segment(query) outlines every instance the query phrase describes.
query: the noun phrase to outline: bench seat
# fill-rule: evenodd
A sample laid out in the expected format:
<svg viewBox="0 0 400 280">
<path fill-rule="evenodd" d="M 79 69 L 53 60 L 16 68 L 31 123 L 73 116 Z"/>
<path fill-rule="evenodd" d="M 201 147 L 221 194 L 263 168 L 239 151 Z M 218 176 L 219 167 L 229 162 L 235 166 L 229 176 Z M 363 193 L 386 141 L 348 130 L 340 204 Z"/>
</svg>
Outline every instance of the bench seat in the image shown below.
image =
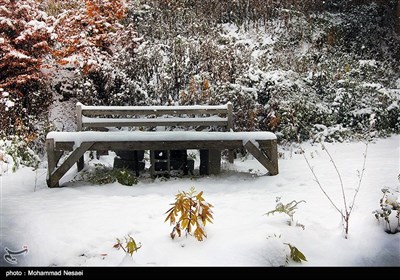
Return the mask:
<svg viewBox="0 0 400 280">
<path fill-rule="evenodd" d="M 46 139 L 53 139 L 57 142 L 74 142 L 78 147 L 83 142 L 112 142 L 116 141 L 121 142 L 139 142 L 146 141 L 150 142 L 154 141 L 159 142 L 165 142 L 170 141 L 174 142 L 187 141 L 245 141 L 272 140 L 276 140 L 277 139 L 275 134 L 271 132 L 207 132 L 185 131 L 161 131 L 153 132 L 131 131 L 111 131 L 107 132 L 91 131 L 83 131 L 79 132 L 49 132 Z"/>
</svg>

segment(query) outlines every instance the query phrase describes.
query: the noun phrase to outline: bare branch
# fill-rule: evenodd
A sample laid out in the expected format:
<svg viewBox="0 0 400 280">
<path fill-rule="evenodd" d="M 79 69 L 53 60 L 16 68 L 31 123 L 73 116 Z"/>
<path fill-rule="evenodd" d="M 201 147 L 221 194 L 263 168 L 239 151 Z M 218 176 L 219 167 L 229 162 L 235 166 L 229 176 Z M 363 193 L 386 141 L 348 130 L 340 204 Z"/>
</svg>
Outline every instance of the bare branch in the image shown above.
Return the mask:
<svg viewBox="0 0 400 280">
<path fill-rule="evenodd" d="M 362 180 L 364 175 L 366 163 L 367 154 L 368 150 L 368 141 L 366 144 L 365 151 L 363 155 L 364 156 L 363 165 L 360 177 L 359 178 L 358 186 L 353 197 L 352 203 L 351 203 L 348 215 L 349 217 L 351 213 L 352 212 L 357 195 L 360 189 Z"/>
<path fill-rule="evenodd" d="M 343 219 L 344 219 L 344 217 L 341 210 L 336 206 L 327 193 L 326 193 L 319 180 L 305 155 L 305 153 L 303 149 L 302 151 L 303 157 L 304 157 L 306 161 L 308 166 L 312 173 L 314 177 L 314 178 L 318 185 L 321 190 L 330 202 L 335 209 L 339 212 Z"/>
<path fill-rule="evenodd" d="M 336 164 L 328 150 L 322 142 L 321 143 L 321 144 L 324 150 L 327 154 L 329 156 L 330 160 L 334 167 L 340 181 L 341 188 L 342 192 L 343 201 L 345 209 L 346 214 L 347 216 L 348 210 L 346 201 L 346 197 L 345 194 L 343 181 L 340 173 L 336 165 Z"/>
</svg>

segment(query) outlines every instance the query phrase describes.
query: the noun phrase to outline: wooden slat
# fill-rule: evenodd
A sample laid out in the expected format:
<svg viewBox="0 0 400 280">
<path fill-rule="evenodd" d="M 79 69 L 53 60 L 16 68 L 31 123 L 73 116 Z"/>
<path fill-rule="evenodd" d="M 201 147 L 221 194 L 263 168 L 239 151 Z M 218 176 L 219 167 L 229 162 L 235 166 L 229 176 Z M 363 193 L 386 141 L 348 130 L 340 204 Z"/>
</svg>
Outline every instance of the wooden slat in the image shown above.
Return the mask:
<svg viewBox="0 0 400 280">
<path fill-rule="evenodd" d="M 212 141 L 206 140 L 208 141 L 200 141 L 127 141 L 105 142 L 95 142 L 91 148 L 93 150 L 169 150 L 192 149 L 217 149 L 221 150 L 228 149 L 233 149 L 243 147 L 243 144 L 241 140 Z"/>
<path fill-rule="evenodd" d="M 269 159 L 265 154 L 250 141 L 248 141 L 244 146 L 248 152 L 252 154 L 270 173 L 272 175 L 277 175 L 278 173 L 278 168 L 277 161 Z"/>
<path fill-rule="evenodd" d="M 77 131 L 81 131 L 82 129 L 82 104 L 78 102 L 76 105 L 76 117 L 77 127 Z"/>
<path fill-rule="evenodd" d="M 82 108 L 82 114 L 87 116 L 91 115 L 92 116 L 97 116 L 116 115 L 120 116 L 127 115 L 154 115 L 158 116 L 163 115 L 176 115 L 185 114 L 189 115 L 212 114 L 227 114 L 227 109 L 221 108 L 193 109 L 183 109 L 176 107 L 171 106 L 171 108 L 159 109 L 156 110 L 151 108 L 147 109 L 142 108 L 134 109 L 111 109 L 113 108 L 101 110 L 99 109 L 92 109 Z"/>
<path fill-rule="evenodd" d="M 59 182 L 59 181 L 66 173 L 82 156 L 93 144 L 93 142 L 83 142 L 79 147 L 75 149 L 61 165 L 61 166 L 56 169 L 55 170 L 55 171 L 50 174 L 49 175 L 47 183 L 50 188 L 58 186 Z"/>
<path fill-rule="evenodd" d="M 69 151 L 73 151 L 74 144 L 75 144 L 74 142 L 70 142 L 66 141 L 67 142 L 56 142 L 55 144 L 55 148 L 56 150 Z"/>
<path fill-rule="evenodd" d="M 165 126 L 207 126 L 205 127 L 212 126 L 227 126 L 227 120 L 221 119 L 223 120 L 208 120 L 210 121 L 199 119 L 187 119 L 177 120 L 159 119 L 137 120 L 133 119 L 129 120 L 123 119 L 124 120 L 112 119 L 105 119 L 102 122 L 101 119 L 97 119 L 93 122 L 87 121 L 82 122 L 82 126 L 85 127 L 99 128 L 108 127 L 119 127 L 142 126 L 146 127 Z"/>
<path fill-rule="evenodd" d="M 243 147 L 243 141 L 239 140 L 216 140 L 212 141 L 208 140 L 207 141 L 201 140 L 203 141 L 120 141 L 94 142 L 93 146 L 88 150 L 144 150 L 161 149 L 159 150 L 166 149 L 209 149 L 215 147 L 221 150 L 230 149 L 234 149 Z M 65 141 L 67 142 L 56 142 L 54 147 L 58 150 L 68 151 L 72 151 L 74 146 L 74 142 Z M 271 143 L 276 140 L 265 140 L 263 141 L 259 141 L 262 148 L 266 150 L 271 149 L 272 145 L 267 143 Z"/>
<path fill-rule="evenodd" d="M 233 120 L 233 104 L 229 102 L 227 105 L 227 118 L 228 122 L 227 131 L 233 130 L 233 125 L 234 127 Z"/>
<path fill-rule="evenodd" d="M 90 150 L 110 150 L 114 151 L 119 150 L 150 150 L 157 149 L 161 150 L 165 148 L 166 149 L 174 150 L 185 149 L 209 149 L 215 147 L 221 150 L 230 149 L 234 149 L 243 147 L 242 141 L 238 140 L 229 140 L 225 141 L 125 141 L 103 142 L 94 142 L 94 143 Z M 72 151 L 74 146 L 74 142 L 55 142 L 56 149 L 67 151 Z"/>
<path fill-rule="evenodd" d="M 227 109 L 228 111 L 227 116 L 228 122 L 227 129 L 228 133 L 229 131 L 233 131 L 234 126 L 233 119 L 233 104 L 230 102 L 228 102 L 227 105 Z M 230 163 L 234 163 L 235 153 L 234 155 L 234 150 L 229 150 L 228 153 L 228 160 Z"/>
</svg>

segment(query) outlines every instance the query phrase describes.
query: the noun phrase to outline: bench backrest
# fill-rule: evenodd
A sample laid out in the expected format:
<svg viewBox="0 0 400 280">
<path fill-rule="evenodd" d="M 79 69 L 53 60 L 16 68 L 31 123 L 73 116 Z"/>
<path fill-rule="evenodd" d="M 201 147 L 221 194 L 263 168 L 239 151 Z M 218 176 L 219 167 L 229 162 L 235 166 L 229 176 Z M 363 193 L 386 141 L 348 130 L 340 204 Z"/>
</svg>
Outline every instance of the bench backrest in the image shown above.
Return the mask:
<svg viewBox="0 0 400 280">
<path fill-rule="evenodd" d="M 184 127 L 195 127 L 199 128 L 210 127 L 221 127 L 226 131 L 233 129 L 233 107 L 231 102 L 224 105 L 202 105 L 180 106 L 86 106 L 78 102 L 76 105 L 77 125 L 77 131 L 94 128 L 94 129 L 113 127 L 154 127 L 158 126 L 173 127 L 177 126 Z"/>
</svg>

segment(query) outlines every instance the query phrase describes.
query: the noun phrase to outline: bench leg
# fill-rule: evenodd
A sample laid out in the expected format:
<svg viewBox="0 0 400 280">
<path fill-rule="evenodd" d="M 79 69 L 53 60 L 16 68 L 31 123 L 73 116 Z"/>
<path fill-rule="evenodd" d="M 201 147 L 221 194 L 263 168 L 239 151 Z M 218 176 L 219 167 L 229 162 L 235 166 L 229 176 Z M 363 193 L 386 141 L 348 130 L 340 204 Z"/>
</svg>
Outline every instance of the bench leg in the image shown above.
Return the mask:
<svg viewBox="0 0 400 280">
<path fill-rule="evenodd" d="M 269 149 L 264 150 L 264 151 L 269 158 L 272 163 L 274 167 L 274 169 L 271 173 L 271 175 L 276 175 L 279 173 L 278 162 L 278 158 L 277 141 L 275 140 L 270 141 L 271 145 L 269 148 Z"/>
<path fill-rule="evenodd" d="M 77 162 L 77 167 L 79 173 L 84 167 L 84 156 L 82 156 L 82 158 L 81 156 Z"/>
<path fill-rule="evenodd" d="M 150 175 L 153 179 L 155 176 L 155 158 L 154 151 L 152 150 L 150 150 Z"/>
<path fill-rule="evenodd" d="M 234 163 L 235 155 L 234 150 L 229 150 L 228 153 L 228 157 L 229 163 Z"/>
<path fill-rule="evenodd" d="M 49 167 L 49 174 L 48 178 L 47 183 L 50 188 L 59 186 L 59 181 L 67 172 L 83 155 L 93 144 L 93 142 L 83 142 L 80 147 L 79 147 L 72 152 L 58 168 L 57 169 L 53 159 L 51 159 L 52 156 L 56 156 L 55 152 L 54 154 L 50 156 L 50 161 L 51 163 Z M 51 144 L 51 142 L 50 141 L 49 148 L 51 151 L 51 145 L 54 147 L 54 142 Z M 52 169 L 55 171 L 50 171 Z"/>
<path fill-rule="evenodd" d="M 58 187 L 58 182 L 53 182 L 52 177 L 53 172 L 56 168 L 57 164 L 55 149 L 54 139 L 47 139 L 46 142 L 46 149 L 48 161 L 48 167 L 47 184 L 50 187 Z"/>
<path fill-rule="evenodd" d="M 221 151 L 219 150 L 200 150 L 200 175 L 208 175 L 213 174 L 215 175 L 220 173 L 221 167 Z"/>
<path fill-rule="evenodd" d="M 134 151 L 134 158 L 133 156 L 134 165 L 135 173 L 136 177 L 139 177 L 139 168 L 138 153 L 137 151 Z"/>
<path fill-rule="evenodd" d="M 254 156 L 265 168 L 269 171 L 270 175 L 277 175 L 279 172 L 278 168 L 277 147 L 276 140 L 266 142 L 268 143 L 267 147 L 262 148 L 260 149 L 250 141 L 247 142 L 244 146 L 248 152 Z"/>
</svg>

